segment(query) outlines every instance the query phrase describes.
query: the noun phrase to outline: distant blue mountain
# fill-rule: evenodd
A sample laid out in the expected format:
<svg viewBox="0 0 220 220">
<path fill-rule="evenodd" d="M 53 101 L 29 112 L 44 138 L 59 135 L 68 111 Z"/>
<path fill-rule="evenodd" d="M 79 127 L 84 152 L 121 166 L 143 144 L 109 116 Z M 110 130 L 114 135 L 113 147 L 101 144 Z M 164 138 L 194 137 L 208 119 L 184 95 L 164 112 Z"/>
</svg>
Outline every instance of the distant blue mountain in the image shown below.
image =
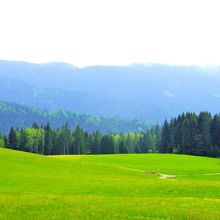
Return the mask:
<svg viewBox="0 0 220 220">
<path fill-rule="evenodd" d="M 206 110 L 217 114 L 220 110 L 220 68 L 217 66 L 209 68 L 201 68 L 194 66 L 178 66 L 158 65 L 154 64 L 150 65 L 133 65 L 124 67 L 118 66 L 95 66 L 83 68 L 78 68 L 69 64 L 61 63 L 35 64 L 11 61 L 0 61 L 0 100 L 18 103 L 34 107 L 45 108 L 50 110 L 61 109 L 65 109 L 73 111 L 82 112 L 97 116 L 113 117 L 117 116 L 128 119 L 142 119 L 160 122 L 166 118 L 170 118 L 184 111 L 193 111 L 197 112 Z"/>
<path fill-rule="evenodd" d="M 18 128 L 22 128 L 30 126 L 35 122 L 39 125 L 45 125 L 49 122 L 54 129 L 59 128 L 67 122 L 71 128 L 75 129 L 78 124 L 84 129 L 89 132 L 93 132 L 98 130 L 104 133 L 114 133 L 139 132 L 143 132 L 147 130 L 153 126 L 153 124 L 147 121 L 135 120 L 126 120 L 118 118 L 107 118 L 90 116 L 90 115 L 82 113 L 78 113 L 64 110 L 59 110 L 52 112 L 45 109 L 33 108 L 28 107 L 20 104 L 4 102 L 2 101 L 0 104 L 0 132 L 8 133 L 11 127 Z"/>
</svg>

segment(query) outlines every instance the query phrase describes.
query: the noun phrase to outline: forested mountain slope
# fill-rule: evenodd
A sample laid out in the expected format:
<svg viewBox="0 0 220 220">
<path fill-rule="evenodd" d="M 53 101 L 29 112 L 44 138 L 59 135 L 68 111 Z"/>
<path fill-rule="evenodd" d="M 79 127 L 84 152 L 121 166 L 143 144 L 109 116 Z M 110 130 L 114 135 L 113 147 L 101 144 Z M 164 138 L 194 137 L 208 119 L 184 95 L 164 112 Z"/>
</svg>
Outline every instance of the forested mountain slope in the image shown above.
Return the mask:
<svg viewBox="0 0 220 220">
<path fill-rule="evenodd" d="M 124 120 L 120 118 L 110 118 L 96 117 L 85 114 L 62 110 L 58 110 L 53 112 L 43 109 L 31 108 L 26 106 L 13 103 L 2 102 L 0 104 L 0 131 L 4 132 L 8 132 L 11 126 L 18 128 L 26 127 L 30 125 L 35 122 L 40 125 L 45 125 L 49 122 L 53 128 L 57 128 L 62 126 L 67 122 L 73 130 L 76 126 L 78 124 L 89 132 L 93 131 L 98 130 L 105 133 L 114 132 L 121 132 L 136 131 L 138 132 L 145 131 L 153 124 L 147 121 L 133 120 Z"/>
<path fill-rule="evenodd" d="M 220 72 L 218 66 L 207 68 L 201 68 L 193 66 L 184 67 L 180 66 L 154 65 L 133 65 L 125 67 L 115 66 L 97 66 L 82 68 L 78 68 L 68 64 L 62 63 L 34 64 L 22 62 L 0 61 L 0 100 L 19 103 L 28 106 L 46 108 L 50 110 L 59 109 L 67 109 L 72 111 L 83 112 L 96 116 L 113 117 L 117 116 L 132 119 L 136 118 L 161 122 L 185 111 L 195 112 L 206 111 L 213 113 L 219 112 L 220 106 Z"/>
</svg>

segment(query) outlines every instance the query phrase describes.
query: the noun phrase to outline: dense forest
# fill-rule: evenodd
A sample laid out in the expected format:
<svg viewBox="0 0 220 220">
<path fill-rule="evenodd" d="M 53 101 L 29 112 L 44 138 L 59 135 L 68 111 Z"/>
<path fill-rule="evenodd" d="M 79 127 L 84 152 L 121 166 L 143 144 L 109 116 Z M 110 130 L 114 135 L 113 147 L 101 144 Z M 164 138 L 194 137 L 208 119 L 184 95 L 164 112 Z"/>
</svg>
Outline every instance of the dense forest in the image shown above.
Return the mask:
<svg viewBox="0 0 220 220">
<path fill-rule="evenodd" d="M 179 153 L 195 155 L 205 156 L 209 156 L 220 157 L 220 113 L 213 116 L 208 112 L 201 112 L 198 116 L 194 113 L 184 113 L 173 119 L 169 122 L 166 120 L 162 127 L 161 139 L 160 144 L 159 151 L 163 153 L 173 153 L 171 152 Z"/>
<path fill-rule="evenodd" d="M 132 133 L 134 132 L 115 134 L 104 134 L 97 130 L 97 131 L 90 133 L 83 130 L 78 124 L 75 130 L 71 130 L 70 126 L 67 124 L 63 125 L 62 127 L 55 130 L 52 129 L 49 123 L 45 126 L 40 127 L 35 123 L 30 127 L 19 129 L 11 128 L 9 134 L 4 136 L 5 135 L 0 134 L 0 146 L 24 151 L 43 154 L 47 155 L 54 154 L 103 154 L 126 153 L 146 153 L 150 150 L 156 153 L 157 149 L 157 140 L 160 135 L 160 131 L 159 126 L 151 129 L 144 133 Z"/>
<path fill-rule="evenodd" d="M 18 129 L 12 127 L 8 135 L 0 134 L 0 146 L 19 150 L 48 155 L 55 154 L 103 154 L 126 153 L 145 153 L 149 152 L 172 153 L 188 154 L 195 155 L 218 157 L 220 156 L 220 114 L 212 116 L 209 112 L 202 112 L 198 115 L 191 113 L 184 113 L 175 118 L 171 119 L 168 123 L 167 119 L 162 126 L 155 126 L 144 132 L 112 133 L 104 134 L 99 131 L 89 132 L 84 130 L 78 124 L 73 131 L 67 123 L 57 129 L 52 129 L 49 123 L 44 126 L 39 126 L 34 122 L 31 127 L 29 127 Z"/>
<path fill-rule="evenodd" d="M 152 126 L 152 123 L 142 120 L 125 120 L 117 117 L 111 118 L 97 117 L 82 113 L 80 113 L 64 110 L 49 111 L 45 109 L 27 107 L 27 106 L 14 103 L 10 103 L 1 101 L 0 104 L 0 130 L 4 133 L 8 133 L 11 126 L 18 128 L 22 128 L 29 127 L 35 122 L 41 125 L 45 125 L 49 122 L 52 128 L 55 129 L 60 127 L 67 122 L 72 130 L 79 124 L 85 130 L 90 133 L 96 130 L 106 133 L 135 132 L 142 132 L 146 130 Z"/>
</svg>

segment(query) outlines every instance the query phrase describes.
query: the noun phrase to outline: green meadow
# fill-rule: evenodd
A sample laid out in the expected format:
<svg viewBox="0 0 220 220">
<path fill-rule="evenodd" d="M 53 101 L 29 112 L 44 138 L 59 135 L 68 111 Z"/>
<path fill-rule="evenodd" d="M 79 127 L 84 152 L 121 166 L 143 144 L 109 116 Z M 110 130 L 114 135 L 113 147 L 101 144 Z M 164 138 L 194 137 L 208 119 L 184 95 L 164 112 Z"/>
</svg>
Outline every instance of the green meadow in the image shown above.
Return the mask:
<svg viewBox="0 0 220 220">
<path fill-rule="evenodd" d="M 204 157 L 169 154 L 143 154 L 109 155 L 49 156 L 43 156 L 0 148 L 0 219 L 7 219 L 11 220 L 16 219 L 34 220 L 47 219 L 96 219 L 172 219 L 205 219 L 209 220 L 214 219 L 220 219 L 220 159 Z M 171 178 L 161 178 L 160 174 L 169 175 L 176 175 Z M 157 172 L 153 175 L 150 171 Z"/>
</svg>

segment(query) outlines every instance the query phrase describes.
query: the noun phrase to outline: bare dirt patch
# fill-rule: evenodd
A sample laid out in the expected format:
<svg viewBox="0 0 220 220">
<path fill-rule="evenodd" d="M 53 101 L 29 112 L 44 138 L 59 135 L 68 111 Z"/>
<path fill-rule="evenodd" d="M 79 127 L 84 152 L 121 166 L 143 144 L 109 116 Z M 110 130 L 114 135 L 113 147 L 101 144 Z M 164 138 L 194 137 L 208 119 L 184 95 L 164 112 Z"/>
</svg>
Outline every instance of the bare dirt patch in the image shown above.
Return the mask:
<svg viewBox="0 0 220 220">
<path fill-rule="evenodd" d="M 145 169 L 144 173 L 149 174 L 157 174 L 157 172 L 156 171 L 146 170 Z"/>
</svg>

